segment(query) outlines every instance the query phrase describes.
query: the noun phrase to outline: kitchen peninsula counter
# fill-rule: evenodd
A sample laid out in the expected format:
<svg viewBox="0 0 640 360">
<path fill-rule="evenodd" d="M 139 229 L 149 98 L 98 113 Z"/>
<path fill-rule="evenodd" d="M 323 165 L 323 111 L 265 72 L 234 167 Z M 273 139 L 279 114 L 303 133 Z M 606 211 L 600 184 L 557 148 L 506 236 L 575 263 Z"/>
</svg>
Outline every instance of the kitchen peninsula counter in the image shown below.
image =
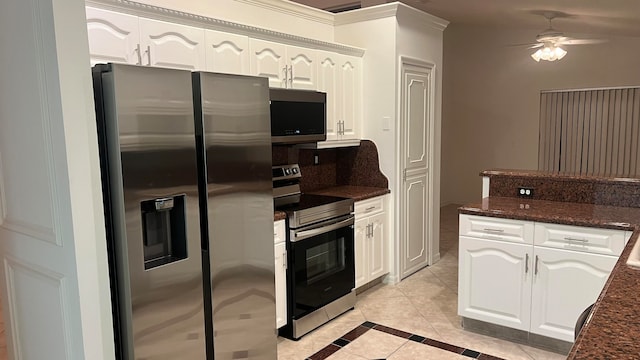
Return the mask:
<svg viewBox="0 0 640 360">
<path fill-rule="evenodd" d="M 604 178 L 569 176 L 531 171 L 486 170 L 479 175 L 490 179 L 489 191 L 481 201 L 459 207 L 460 214 L 476 215 L 570 225 L 626 230 L 633 232 L 609 277 L 593 308 L 592 316 L 588 319 L 568 356 L 568 360 L 583 359 L 640 359 L 640 343 L 636 338 L 640 331 L 640 304 L 638 300 L 640 292 L 640 270 L 626 264 L 632 249 L 640 235 L 640 179 Z M 519 187 L 529 187 L 534 189 L 534 199 L 515 197 Z"/>
</svg>

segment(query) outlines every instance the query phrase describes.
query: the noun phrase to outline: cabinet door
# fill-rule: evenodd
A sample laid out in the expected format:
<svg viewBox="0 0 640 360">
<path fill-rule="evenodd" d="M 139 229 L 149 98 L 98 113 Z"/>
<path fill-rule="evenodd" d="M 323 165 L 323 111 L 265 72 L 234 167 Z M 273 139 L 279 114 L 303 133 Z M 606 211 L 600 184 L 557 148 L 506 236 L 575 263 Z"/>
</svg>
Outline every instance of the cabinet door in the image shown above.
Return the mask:
<svg viewBox="0 0 640 360">
<path fill-rule="evenodd" d="M 139 31 L 138 17 L 134 16 L 95 8 L 86 7 L 87 26 L 91 66 L 100 63 L 105 63 L 109 62 L 131 64 L 140 64 Z"/>
<path fill-rule="evenodd" d="M 401 277 L 403 278 L 424 267 L 428 264 L 428 234 L 427 230 L 428 208 L 427 203 L 428 199 L 427 194 L 427 174 L 408 178 L 404 181 L 403 190 L 404 205 L 401 211 L 403 215 L 401 250 Z"/>
<path fill-rule="evenodd" d="M 287 305 L 286 282 L 286 254 L 285 242 L 281 242 L 274 245 L 275 262 L 275 289 L 276 311 L 276 327 L 279 328 L 287 324 Z"/>
<path fill-rule="evenodd" d="M 336 118 L 338 110 L 338 88 L 337 90 L 339 60 L 337 54 L 324 51 L 318 51 L 318 70 L 317 87 L 318 91 L 325 92 L 327 97 L 326 100 L 326 107 L 327 111 L 326 118 L 326 130 L 327 140 L 338 140 L 336 122 Z"/>
<path fill-rule="evenodd" d="M 369 273 L 370 279 L 374 279 L 388 273 L 387 259 L 386 254 L 386 213 L 381 213 L 370 217 L 369 218 L 369 224 L 372 229 L 372 236 L 367 240 L 369 245 Z"/>
<path fill-rule="evenodd" d="M 146 65 L 196 71 L 205 70 L 206 66 L 205 58 L 204 33 L 204 29 L 172 23 L 143 18 L 139 18 L 140 25 L 142 53 L 142 64 Z"/>
<path fill-rule="evenodd" d="M 249 38 L 246 36 L 216 31 L 210 30 L 205 30 L 206 58 L 206 71 L 246 75 L 250 74 L 249 63 Z"/>
<path fill-rule="evenodd" d="M 355 221 L 355 241 L 354 245 L 355 249 L 355 287 L 357 288 L 365 284 L 369 281 L 368 272 L 368 260 L 367 241 L 368 243 L 367 234 L 367 229 L 368 223 L 367 218 Z"/>
<path fill-rule="evenodd" d="M 269 87 L 286 87 L 285 79 L 288 74 L 286 52 L 286 46 L 282 44 L 256 39 L 249 39 L 250 53 L 250 71 L 252 75 L 265 77 L 269 78 Z"/>
<path fill-rule="evenodd" d="M 479 239 L 460 236 L 459 249 L 459 268 L 458 315 L 525 331 L 529 331 L 530 319 L 531 291 L 531 256 L 533 252 L 533 246 L 496 241 Z"/>
<path fill-rule="evenodd" d="M 612 269 L 617 261 L 617 257 L 595 254 L 591 254 L 573 251 L 536 247 L 533 263 L 534 274 L 532 292 L 531 325 L 530 332 L 570 342 L 574 341 L 574 328 L 577 320 L 582 311 L 597 300 Z"/>
<path fill-rule="evenodd" d="M 316 90 L 317 86 L 317 76 L 316 55 L 315 51 L 311 49 L 293 46 L 286 46 L 287 59 L 287 63 L 289 67 L 288 83 L 287 87 L 297 89 L 301 89 Z"/>
<path fill-rule="evenodd" d="M 341 135 L 340 139 L 344 140 L 351 139 L 360 139 L 359 127 L 361 119 L 362 103 L 361 97 L 362 95 L 362 81 L 361 77 L 362 69 L 362 62 L 361 58 L 352 56 L 345 56 L 343 55 L 339 64 L 338 109 L 337 121 L 342 121 L 341 131 Z"/>
</svg>

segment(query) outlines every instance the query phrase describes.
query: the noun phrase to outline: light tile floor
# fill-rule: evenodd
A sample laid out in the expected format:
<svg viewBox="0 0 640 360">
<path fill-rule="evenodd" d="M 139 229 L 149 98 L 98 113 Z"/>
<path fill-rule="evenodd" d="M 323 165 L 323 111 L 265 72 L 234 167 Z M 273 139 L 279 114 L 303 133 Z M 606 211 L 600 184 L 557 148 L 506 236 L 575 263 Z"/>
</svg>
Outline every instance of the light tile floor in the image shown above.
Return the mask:
<svg viewBox="0 0 640 360">
<path fill-rule="evenodd" d="M 452 205 L 441 208 L 440 241 L 441 261 L 414 274 L 395 285 L 380 284 L 359 295 L 355 309 L 344 314 L 297 341 L 279 338 L 278 360 L 299 360 L 308 357 L 365 321 L 369 321 L 451 344 L 511 360 L 564 360 L 565 356 L 519 344 L 465 331 L 461 328 L 460 318 L 457 314 L 458 223 L 457 206 Z M 420 359 L 469 359 L 463 356 L 376 331 L 370 331 L 327 358 L 331 360 L 350 359 L 356 360 L 367 359 L 411 360 Z"/>
</svg>

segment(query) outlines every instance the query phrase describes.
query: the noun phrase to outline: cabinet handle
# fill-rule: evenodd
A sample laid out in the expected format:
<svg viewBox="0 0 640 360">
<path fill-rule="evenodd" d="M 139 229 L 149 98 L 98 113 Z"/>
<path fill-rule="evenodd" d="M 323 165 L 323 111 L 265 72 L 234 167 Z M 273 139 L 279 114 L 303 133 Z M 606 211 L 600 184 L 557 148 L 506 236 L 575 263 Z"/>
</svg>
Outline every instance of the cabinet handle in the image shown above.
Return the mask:
<svg viewBox="0 0 640 360">
<path fill-rule="evenodd" d="M 142 65 L 142 61 L 141 48 L 139 42 L 136 46 L 135 53 L 136 51 L 137 57 L 137 61 L 136 65 Z"/>
<path fill-rule="evenodd" d="M 285 66 L 283 67 L 284 83 L 284 87 L 286 88 L 287 86 L 288 72 L 287 68 L 289 67 Z"/>
<path fill-rule="evenodd" d="M 146 65 L 150 66 L 151 64 L 151 56 L 150 51 L 151 53 L 150 49 L 151 51 L 150 45 L 148 45 L 146 50 L 145 52 L 147 55 L 148 60 L 148 64 Z"/>
<path fill-rule="evenodd" d="M 484 231 L 488 232 L 497 233 L 502 233 L 505 231 L 502 229 L 496 229 L 488 228 L 484 228 Z"/>
<path fill-rule="evenodd" d="M 283 253 L 283 265 L 284 269 L 287 269 L 288 267 L 287 258 L 287 254 L 286 249 Z"/>
<path fill-rule="evenodd" d="M 573 238 L 569 237 L 565 237 L 564 240 L 569 241 L 573 241 L 586 243 L 590 241 L 586 239 Z"/>
<path fill-rule="evenodd" d="M 369 229 L 369 237 L 372 238 L 373 236 L 373 224 L 370 224 L 368 225 Z"/>
<path fill-rule="evenodd" d="M 291 88 L 293 88 L 293 68 L 292 64 L 289 68 L 289 83 Z"/>
<path fill-rule="evenodd" d="M 365 212 L 368 212 L 376 208 L 375 206 L 369 206 L 371 207 L 367 207 L 365 210 Z"/>
<path fill-rule="evenodd" d="M 529 260 L 529 256 L 527 252 L 526 254 L 525 265 L 525 274 L 527 274 L 529 269 L 529 265 L 528 264 Z"/>
<path fill-rule="evenodd" d="M 535 275 L 539 274 L 538 273 L 538 255 L 535 256 L 534 274 Z"/>
</svg>

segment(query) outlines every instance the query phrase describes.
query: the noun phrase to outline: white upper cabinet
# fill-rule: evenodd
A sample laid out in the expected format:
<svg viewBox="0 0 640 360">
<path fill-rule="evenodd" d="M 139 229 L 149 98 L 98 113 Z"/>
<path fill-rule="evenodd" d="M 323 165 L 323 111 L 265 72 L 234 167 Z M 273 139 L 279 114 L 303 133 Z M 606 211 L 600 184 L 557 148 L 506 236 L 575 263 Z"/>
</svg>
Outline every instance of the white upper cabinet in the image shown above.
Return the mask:
<svg viewBox="0 0 640 360">
<path fill-rule="evenodd" d="M 143 55 L 142 65 L 146 65 L 179 69 L 192 70 L 205 70 L 205 38 L 204 29 L 188 26 L 143 18 L 139 18 L 141 46 Z"/>
<path fill-rule="evenodd" d="M 268 77 L 270 87 L 305 89 L 316 90 L 316 78 L 317 70 L 315 62 L 316 55 L 314 50 L 257 39 L 250 39 L 249 42 L 251 51 L 250 60 L 250 71 L 252 75 Z"/>
<path fill-rule="evenodd" d="M 87 7 L 86 12 L 91 65 L 109 62 L 192 70 L 205 70 L 205 65 L 204 29 L 129 15 L 105 10 Z"/>
<path fill-rule="evenodd" d="M 141 58 L 139 39 L 139 30 L 138 17 L 134 16 L 95 8 L 87 7 L 86 11 L 90 58 L 92 66 L 98 63 L 106 63 L 110 62 L 130 64 L 140 64 Z"/>
<path fill-rule="evenodd" d="M 328 141 L 335 140 L 339 138 L 337 129 L 338 127 L 337 121 L 338 105 L 342 103 L 338 98 L 338 70 L 340 63 L 338 54 L 325 51 L 318 51 L 318 67 L 317 90 L 326 93 L 326 107 L 327 111 L 326 118 L 326 133 Z"/>
<path fill-rule="evenodd" d="M 205 30 L 206 58 L 206 70 L 208 71 L 235 74 L 250 75 L 249 58 L 249 38 L 246 36 L 216 31 L 210 30 Z"/>
<path fill-rule="evenodd" d="M 340 126 L 338 130 L 341 140 L 360 139 L 359 127 L 361 119 L 362 103 L 361 97 L 362 95 L 362 81 L 361 77 L 362 71 L 362 59 L 354 56 L 339 55 L 338 82 L 338 99 L 339 103 L 337 109 L 336 118 Z"/>
<path fill-rule="evenodd" d="M 350 56 L 323 51 L 318 51 L 318 65 L 317 90 L 327 93 L 327 122 L 326 127 L 327 143 L 354 140 L 359 141 L 360 137 L 359 129 L 361 120 L 362 102 L 362 59 L 355 56 Z"/>
</svg>

